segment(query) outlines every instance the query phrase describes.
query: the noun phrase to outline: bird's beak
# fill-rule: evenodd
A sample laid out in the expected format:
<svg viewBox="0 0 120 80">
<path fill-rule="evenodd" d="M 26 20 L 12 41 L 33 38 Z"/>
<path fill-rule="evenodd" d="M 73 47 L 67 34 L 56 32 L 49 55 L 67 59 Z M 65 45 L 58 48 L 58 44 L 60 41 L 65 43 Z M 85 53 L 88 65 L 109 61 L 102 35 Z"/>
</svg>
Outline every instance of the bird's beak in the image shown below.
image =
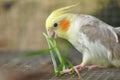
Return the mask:
<svg viewBox="0 0 120 80">
<path fill-rule="evenodd" d="M 57 36 L 55 32 L 56 31 L 54 31 L 51 29 L 47 29 L 47 33 L 50 38 L 55 38 L 53 39 L 57 38 Z"/>
</svg>

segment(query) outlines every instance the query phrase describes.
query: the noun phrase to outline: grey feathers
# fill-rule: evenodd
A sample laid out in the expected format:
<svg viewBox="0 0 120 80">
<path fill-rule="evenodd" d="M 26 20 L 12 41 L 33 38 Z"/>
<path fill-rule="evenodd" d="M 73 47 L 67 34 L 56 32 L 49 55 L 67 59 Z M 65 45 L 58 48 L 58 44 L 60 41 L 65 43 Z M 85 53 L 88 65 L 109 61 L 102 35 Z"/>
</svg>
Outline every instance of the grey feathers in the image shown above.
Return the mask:
<svg viewBox="0 0 120 80">
<path fill-rule="evenodd" d="M 116 28 L 116 29 L 109 25 L 103 22 L 96 18 L 91 16 L 85 15 L 85 18 L 83 20 L 87 21 L 81 26 L 80 31 L 81 32 L 86 35 L 89 39 L 89 41 L 95 43 L 93 42 L 99 41 L 102 45 L 106 47 L 106 49 L 110 50 L 113 56 L 112 58 L 113 58 L 117 59 L 116 58 L 120 59 L 120 28 Z M 83 14 L 82 17 L 83 19 Z"/>
</svg>

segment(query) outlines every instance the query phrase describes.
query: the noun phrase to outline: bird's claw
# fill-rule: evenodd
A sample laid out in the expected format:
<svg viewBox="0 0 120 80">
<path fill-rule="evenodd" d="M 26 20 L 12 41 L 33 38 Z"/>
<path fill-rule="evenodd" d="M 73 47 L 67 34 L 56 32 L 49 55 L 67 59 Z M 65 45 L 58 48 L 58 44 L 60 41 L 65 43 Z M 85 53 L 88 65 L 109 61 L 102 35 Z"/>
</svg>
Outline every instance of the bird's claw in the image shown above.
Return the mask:
<svg viewBox="0 0 120 80">
<path fill-rule="evenodd" d="M 79 71 L 79 70 L 83 68 L 81 65 L 76 65 L 78 66 L 74 66 L 73 68 L 62 70 L 64 71 L 60 71 L 64 74 L 69 73 L 71 73 L 73 69 L 74 69 L 77 74 L 79 77 L 80 79 L 81 77 Z"/>
<path fill-rule="evenodd" d="M 63 73 L 65 73 L 63 74 L 69 73 L 73 70 L 71 69 L 66 69 L 60 72 Z"/>
</svg>

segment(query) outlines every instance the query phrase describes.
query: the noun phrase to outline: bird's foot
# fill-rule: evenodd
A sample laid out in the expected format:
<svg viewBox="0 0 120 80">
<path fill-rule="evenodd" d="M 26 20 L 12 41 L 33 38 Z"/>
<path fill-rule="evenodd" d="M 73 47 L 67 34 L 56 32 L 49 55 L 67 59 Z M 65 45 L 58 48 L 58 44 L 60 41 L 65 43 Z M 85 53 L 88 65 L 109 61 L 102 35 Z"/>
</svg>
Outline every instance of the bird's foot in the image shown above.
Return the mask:
<svg viewBox="0 0 120 80">
<path fill-rule="evenodd" d="M 62 71 L 61 72 L 65 74 L 67 73 L 71 73 L 73 69 L 74 69 L 80 79 L 81 77 L 79 71 L 81 69 L 85 67 L 81 66 L 81 64 L 79 65 L 77 65 L 72 68 L 68 69 L 66 69 Z"/>
<path fill-rule="evenodd" d="M 81 65 L 77 65 L 72 68 L 63 70 L 64 71 L 60 71 L 64 74 L 71 73 L 73 70 L 74 69 L 77 74 L 80 79 L 81 77 L 81 80 L 83 80 L 81 76 L 80 75 L 79 71 L 82 69 L 87 68 L 89 70 L 96 68 L 104 68 L 106 67 L 93 65 L 87 66 L 83 66 L 80 64 Z"/>
<path fill-rule="evenodd" d="M 106 67 L 93 65 L 87 66 L 83 66 L 80 64 L 81 65 L 77 65 L 72 68 L 63 70 L 64 71 L 60 71 L 64 74 L 71 73 L 73 69 L 74 69 L 78 76 L 80 77 L 79 69 L 80 70 L 84 68 L 87 68 L 89 70 L 97 68 L 104 68 Z"/>
</svg>

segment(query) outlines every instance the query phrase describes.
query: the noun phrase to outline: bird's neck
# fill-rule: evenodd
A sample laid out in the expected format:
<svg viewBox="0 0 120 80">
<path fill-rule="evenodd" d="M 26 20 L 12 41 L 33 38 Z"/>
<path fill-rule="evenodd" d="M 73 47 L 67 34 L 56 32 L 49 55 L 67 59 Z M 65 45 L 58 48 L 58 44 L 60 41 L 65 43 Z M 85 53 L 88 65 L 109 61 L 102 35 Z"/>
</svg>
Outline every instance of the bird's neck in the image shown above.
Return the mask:
<svg viewBox="0 0 120 80">
<path fill-rule="evenodd" d="M 68 36 L 67 40 L 68 38 L 68 40 L 73 39 L 77 37 L 77 33 L 78 33 L 80 29 L 79 30 L 80 26 L 80 20 L 78 19 L 80 19 L 77 14 L 74 18 L 74 19 L 71 24 L 69 30 L 67 32 Z"/>
</svg>

